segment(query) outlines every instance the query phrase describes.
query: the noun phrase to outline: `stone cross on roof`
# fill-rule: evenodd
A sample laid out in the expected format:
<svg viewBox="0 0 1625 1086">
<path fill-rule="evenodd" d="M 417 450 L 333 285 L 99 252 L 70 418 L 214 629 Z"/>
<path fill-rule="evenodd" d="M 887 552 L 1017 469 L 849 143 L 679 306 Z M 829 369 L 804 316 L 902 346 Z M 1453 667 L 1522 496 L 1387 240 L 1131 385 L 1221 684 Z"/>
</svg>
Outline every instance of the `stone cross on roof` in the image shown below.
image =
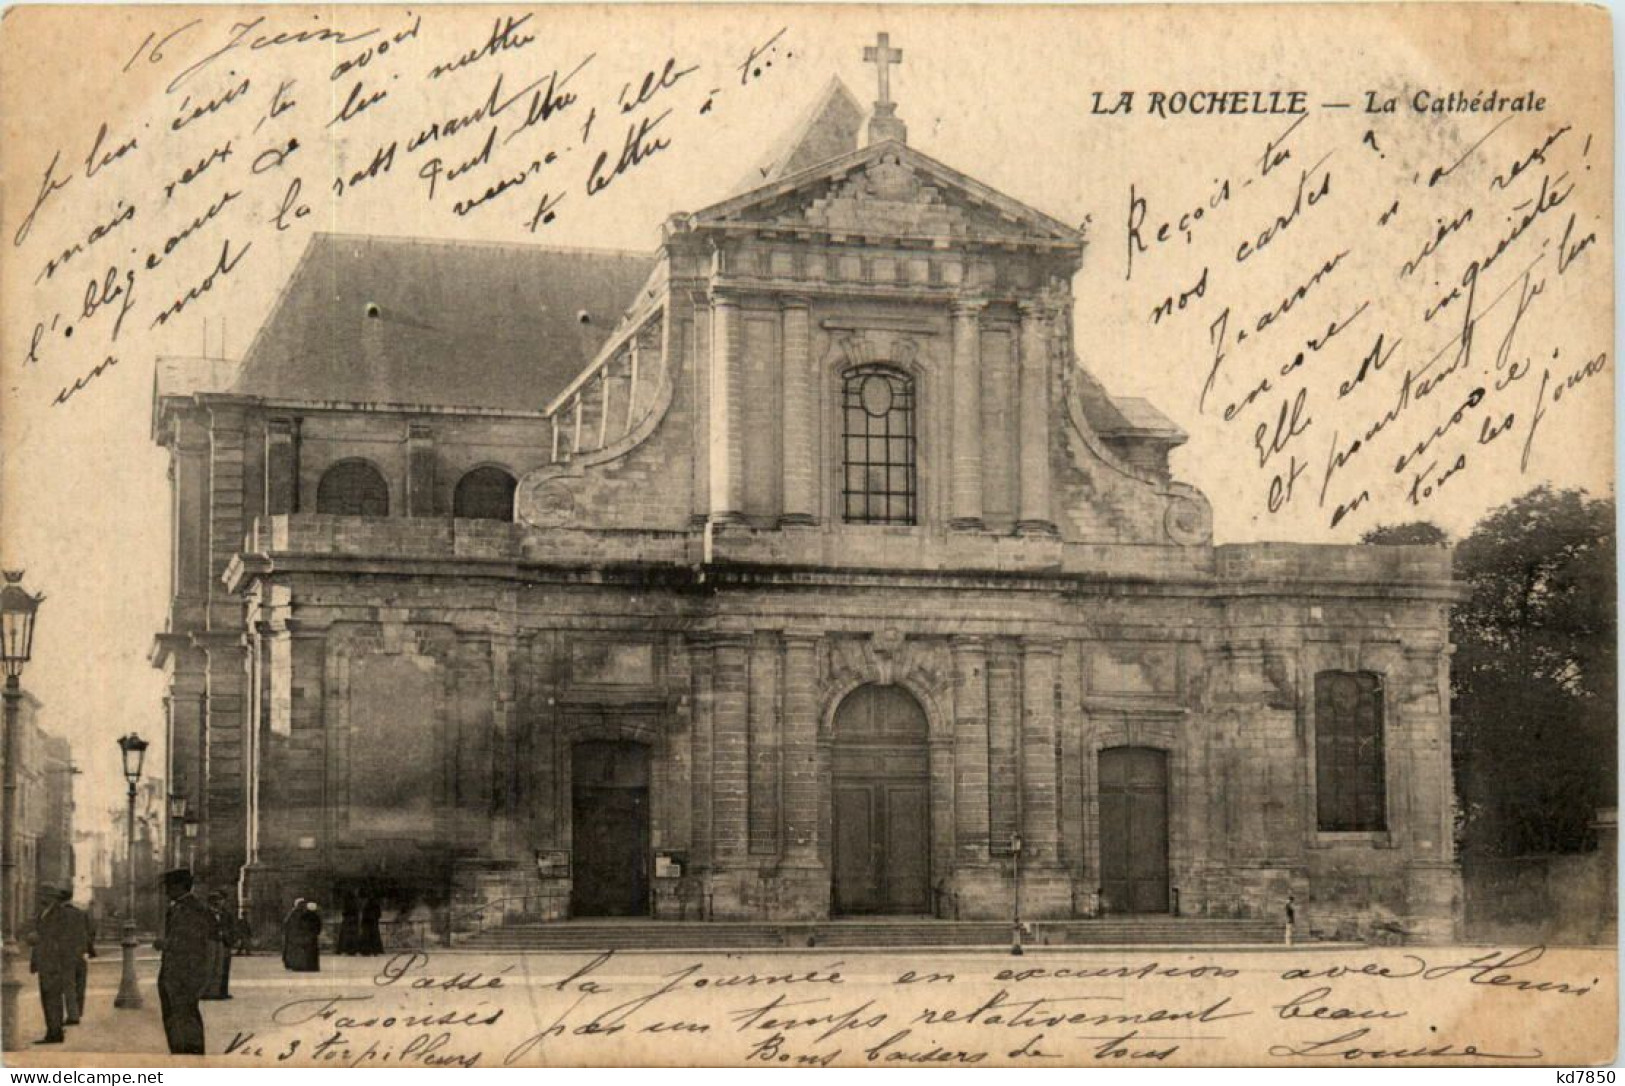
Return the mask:
<svg viewBox="0 0 1625 1086">
<path fill-rule="evenodd" d="M 893 106 L 890 98 L 889 81 L 889 69 L 892 64 L 900 64 L 903 58 L 902 50 L 889 48 L 889 35 L 882 31 L 878 35 L 876 45 L 864 48 L 864 62 L 874 64 L 878 73 L 879 95 L 877 106 Z"/>
<path fill-rule="evenodd" d="M 903 58 L 903 50 L 890 48 L 888 33 L 880 32 L 875 45 L 864 47 L 864 62 L 875 65 L 878 73 L 879 95 L 869 127 L 869 140 L 871 144 L 888 140 L 906 141 L 906 125 L 896 117 L 895 104 L 891 99 L 890 90 L 889 69 L 892 64 L 900 64 Z"/>
</svg>

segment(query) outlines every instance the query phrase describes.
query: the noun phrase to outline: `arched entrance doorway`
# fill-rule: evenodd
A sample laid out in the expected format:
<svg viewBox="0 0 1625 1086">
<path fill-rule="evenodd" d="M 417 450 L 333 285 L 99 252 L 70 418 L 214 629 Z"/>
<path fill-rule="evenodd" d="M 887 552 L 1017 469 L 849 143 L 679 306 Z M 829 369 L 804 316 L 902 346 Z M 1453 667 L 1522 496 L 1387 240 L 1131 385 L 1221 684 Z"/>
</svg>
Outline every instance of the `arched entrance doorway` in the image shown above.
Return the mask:
<svg viewBox="0 0 1625 1086">
<path fill-rule="evenodd" d="M 1099 751 L 1100 868 L 1103 906 L 1109 913 L 1164 913 L 1169 911 L 1168 757 L 1164 750 L 1145 747 L 1115 747 Z"/>
<path fill-rule="evenodd" d="M 572 879 L 571 914 L 577 916 L 641 916 L 649 913 L 649 877 L 650 823 L 648 746 L 633 741 L 592 740 L 575 743 L 572 752 Z"/>
<path fill-rule="evenodd" d="M 930 850 L 928 722 L 922 707 L 905 689 L 894 685 L 867 685 L 854 690 L 838 707 L 834 723 L 833 790 L 833 909 L 838 914 L 920 914 L 929 913 Z"/>
</svg>

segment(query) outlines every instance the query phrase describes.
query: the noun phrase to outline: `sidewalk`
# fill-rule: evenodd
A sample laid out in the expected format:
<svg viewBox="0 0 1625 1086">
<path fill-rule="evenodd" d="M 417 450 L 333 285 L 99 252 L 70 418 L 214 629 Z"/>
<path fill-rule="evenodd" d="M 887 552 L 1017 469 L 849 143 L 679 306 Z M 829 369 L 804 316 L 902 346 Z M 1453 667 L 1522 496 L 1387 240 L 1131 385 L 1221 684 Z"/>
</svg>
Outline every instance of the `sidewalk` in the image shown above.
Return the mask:
<svg viewBox="0 0 1625 1086">
<path fill-rule="evenodd" d="M 22 1049 L 37 1057 L 60 1053 L 64 1062 L 70 1062 L 74 1053 L 137 1053 L 168 1058 L 156 981 L 160 959 L 149 943 L 137 951 L 138 988 L 143 1000 L 142 1008 L 114 1008 L 123 969 L 119 945 L 104 949 L 98 944 L 98 957 L 89 961 L 86 1002 L 80 1024 L 66 1029 L 66 1043 L 59 1045 L 35 1045 L 46 1029 L 35 978 L 26 977 L 18 1013 Z M 324 961 L 327 972 L 314 974 L 287 974 L 276 956 L 263 953 L 234 959 L 232 975 L 233 1000 L 201 1002 L 208 1052 L 217 1055 L 237 1030 L 250 1030 L 262 1025 L 267 1011 L 286 999 L 289 988 L 340 986 L 365 972 L 360 965 L 347 970 Z"/>
<path fill-rule="evenodd" d="M 89 961 L 86 1002 L 80 1025 L 66 1028 L 66 1043 L 59 1045 L 35 1045 L 46 1031 L 36 978 L 27 976 L 19 1001 L 18 1022 L 22 1050 L 37 1056 L 60 1052 L 68 1062 L 70 1053 L 167 1053 L 156 987 L 158 957 L 149 942 L 137 958 L 137 973 L 144 1004 L 140 1009 L 114 1009 L 113 1004 L 121 978 L 120 947 L 115 943 L 108 949 L 98 944 L 98 957 Z"/>
</svg>

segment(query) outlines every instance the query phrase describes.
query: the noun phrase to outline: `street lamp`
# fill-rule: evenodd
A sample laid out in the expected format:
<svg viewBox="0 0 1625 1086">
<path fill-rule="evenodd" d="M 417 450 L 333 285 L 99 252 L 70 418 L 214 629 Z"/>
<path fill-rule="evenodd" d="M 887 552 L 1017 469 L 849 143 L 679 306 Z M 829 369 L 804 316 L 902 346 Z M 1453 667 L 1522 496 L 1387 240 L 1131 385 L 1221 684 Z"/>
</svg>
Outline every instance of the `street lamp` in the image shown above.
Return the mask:
<svg viewBox="0 0 1625 1086">
<path fill-rule="evenodd" d="M 122 937 L 122 973 L 120 985 L 114 1004 L 115 1008 L 138 1009 L 143 1006 L 135 971 L 136 929 L 136 851 L 135 810 L 137 788 L 148 743 L 133 732 L 117 740 L 122 753 L 123 771 L 128 783 L 127 806 L 128 867 L 127 874 L 127 905 Z"/>
<path fill-rule="evenodd" d="M 186 844 L 186 866 L 188 870 L 195 870 L 195 859 L 196 841 L 199 834 L 200 826 L 199 820 L 189 817 L 184 822 L 184 836 Z"/>
<path fill-rule="evenodd" d="M 17 1010 L 22 983 L 16 935 L 16 918 L 18 914 L 16 845 L 19 832 L 16 815 L 18 716 L 21 697 L 20 676 L 23 667 L 30 659 L 36 613 L 44 595 L 32 595 L 21 587 L 22 571 L 3 571 L 4 585 L 0 589 L 0 660 L 4 666 L 3 753 L 3 826 L 0 831 L 0 879 L 3 883 L 4 909 L 3 947 L 0 951 L 0 1047 L 9 1051 L 21 1047 L 17 1032 Z"/>
<path fill-rule="evenodd" d="M 1012 941 L 1010 954 L 1021 957 L 1024 953 L 1022 941 L 1021 896 L 1021 858 L 1023 843 L 1021 835 L 1015 832 L 1011 837 L 1010 849 L 1012 857 L 1013 895 L 1012 922 Z"/>
<path fill-rule="evenodd" d="M 188 798 L 182 793 L 171 793 L 168 800 L 169 828 L 169 837 L 172 842 L 172 863 L 177 867 L 180 862 L 180 840 L 187 814 Z"/>
</svg>

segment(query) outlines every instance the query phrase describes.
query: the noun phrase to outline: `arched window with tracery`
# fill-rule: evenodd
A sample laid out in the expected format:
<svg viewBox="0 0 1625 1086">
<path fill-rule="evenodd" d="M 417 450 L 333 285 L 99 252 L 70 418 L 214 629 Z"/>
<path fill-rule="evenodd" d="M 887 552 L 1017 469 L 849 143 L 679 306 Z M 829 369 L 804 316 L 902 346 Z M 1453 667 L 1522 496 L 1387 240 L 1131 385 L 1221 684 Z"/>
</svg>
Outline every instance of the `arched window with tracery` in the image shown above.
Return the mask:
<svg viewBox="0 0 1625 1086">
<path fill-rule="evenodd" d="M 512 521 L 517 482 L 513 476 L 499 467 L 487 466 L 468 471 L 458 482 L 453 495 L 453 514 L 456 518 Z"/>
<path fill-rule="evenodd" d="M 346 460 L 332 465 L 321 477 L 317 491 L 317 513 L 351 516 L 380 517 L 388 516 L 389 504 L 388 487 L 382 475 L 371 464 L 361 460 Z"/>
<path fill-rule="evenodd" d="M 915 524 L 917 519 L 916 412 L 914 380 L 905 373 L 883 365 L 865 365 L 848 370 L 843 377 L 843 515 L 846 522 L 903 525 Z"/>
</svg>

